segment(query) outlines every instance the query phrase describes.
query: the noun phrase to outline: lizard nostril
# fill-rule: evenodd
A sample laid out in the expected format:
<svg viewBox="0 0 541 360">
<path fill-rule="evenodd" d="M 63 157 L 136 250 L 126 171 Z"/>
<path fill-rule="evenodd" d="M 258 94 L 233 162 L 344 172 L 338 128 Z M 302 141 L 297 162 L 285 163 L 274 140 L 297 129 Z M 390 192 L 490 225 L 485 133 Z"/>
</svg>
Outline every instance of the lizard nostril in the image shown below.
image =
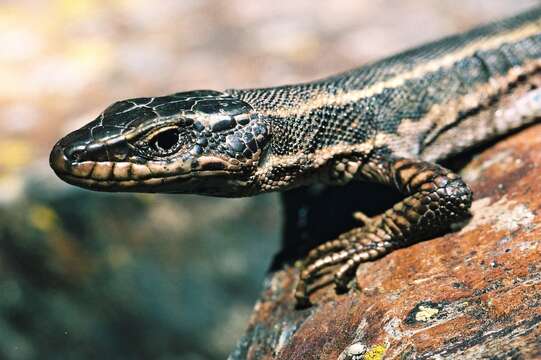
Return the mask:
<svg viewBox="0 0 541 360">
<path fill-rule="evenodd" d="M 78 146 L 71 146 L 63 150 L 66 157 L 69 162 L 79 162 L 83 160 L 84 158 L 85 151 L 85 147 L 80 145 Z"/>
</svg>

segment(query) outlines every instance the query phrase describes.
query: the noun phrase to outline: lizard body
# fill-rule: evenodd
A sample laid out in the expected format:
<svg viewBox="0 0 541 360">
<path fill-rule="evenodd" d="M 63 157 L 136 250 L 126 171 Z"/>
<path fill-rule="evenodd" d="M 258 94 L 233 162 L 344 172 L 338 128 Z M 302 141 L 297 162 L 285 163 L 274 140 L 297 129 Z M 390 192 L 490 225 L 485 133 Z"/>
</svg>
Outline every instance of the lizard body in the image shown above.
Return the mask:
<svg viewBox="0 0 541 360">
<path fill-rule="evenodd" d="M 130 99 L 113 104 L 89 124 L 60 140 L 51 151 L 50 163 L 57 174 L 67 182 L 93 190 L 186 193 L 236 197 L 283 190 L 316 183 L 339 185 L 356 180 L 382 183 L 398 189 L 406 198 L 386 212 L 372 219 L 363 218 L 364 224 L 312 250 L 304 261 L 296 296 L 300 304 L 307 304 L 310 291 L 326 268 L 338 266 L 333 279 L 339 289 L 344 289 L 359 263 L 380 257 L 392 250 L 432 236 L 468 215 L 472 193 L 459 176 L 437 164 L 441 160 L 536 121 L 541 113 L 541 7 L 526 13 L 435 42 L 344 73 L 313 82 L 269 88 L 216 91 L 208 90 L 189 91 L 161 97 Z"/>
</svg>

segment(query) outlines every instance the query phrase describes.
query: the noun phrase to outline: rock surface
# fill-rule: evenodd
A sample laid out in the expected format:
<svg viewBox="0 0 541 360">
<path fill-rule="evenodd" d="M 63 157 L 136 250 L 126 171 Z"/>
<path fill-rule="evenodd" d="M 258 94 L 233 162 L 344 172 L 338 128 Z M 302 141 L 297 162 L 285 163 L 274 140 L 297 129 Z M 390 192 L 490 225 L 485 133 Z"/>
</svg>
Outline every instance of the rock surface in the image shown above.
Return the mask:
<svg viewBox="0 0 541 360">
<path fill-rule="evenodd" d="M 248 330 L 231 355 L 230 359 L 419 359 L 440 357 L 445 358 L 533 358 L 541 355 L 541 232 L 539 212 L 541 205 L 540 165 L 541 161 L 541 126 L 534 126 L 497 143 L 472 159 L 460 173 L 475 191 L 471 219 L 460 226 L 455 232 L 396 251 L 379 260 L 361 265 L 356 276 L 357 290 L 336 296 L 331 286 L 313 295 L 317 305 L 304 310 L 295 310 L 293 295 L 298 273 L 291 264 L 301 250 L 287 250 L 288 246 L 299 247 L 299 242 L 285 242 L 286 252 L 275 264 L 276 271 L 270 274 L 260 299 L 255 307 Z M 309 205 L 303 212 L 311 211 Z"/>
</svg>

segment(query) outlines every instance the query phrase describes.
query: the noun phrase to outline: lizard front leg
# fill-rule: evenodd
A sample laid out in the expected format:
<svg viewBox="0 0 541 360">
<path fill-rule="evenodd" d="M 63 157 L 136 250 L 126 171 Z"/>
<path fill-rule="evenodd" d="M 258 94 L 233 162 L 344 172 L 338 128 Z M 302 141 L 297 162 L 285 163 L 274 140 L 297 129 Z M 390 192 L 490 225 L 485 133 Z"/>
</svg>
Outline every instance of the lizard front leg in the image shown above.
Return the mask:
<svg viewBox="0 0 541 360">
<path fill-rule="evenodd" d="M 338 290 L 345 290 L 359 264 L 382 256 L 397 248 L 405 247 L 417 241 L 428 238 L 449 227 L 451 223 L 461 220 L 467 217 L 472 198 L 471 190 L 458 175 L 436 164 L 413 159 L 386 157 L 377 157 L 359 167 L 358 177 L 364 180 L 378 182 L 394 187 L 407 197 L 384 213 L 364 222 L 364 226 L 354 229 L 342 234 L 336 239 L 321 245 L 311 251 L 304 261 L 301 270 L 300 280 L 295 293 L 299 305 L 309 305 L 310 285 L 321 276 L 322 272 L 332 266 L 339 266 L 334 273 L 334 281 Z"/>
</svg>

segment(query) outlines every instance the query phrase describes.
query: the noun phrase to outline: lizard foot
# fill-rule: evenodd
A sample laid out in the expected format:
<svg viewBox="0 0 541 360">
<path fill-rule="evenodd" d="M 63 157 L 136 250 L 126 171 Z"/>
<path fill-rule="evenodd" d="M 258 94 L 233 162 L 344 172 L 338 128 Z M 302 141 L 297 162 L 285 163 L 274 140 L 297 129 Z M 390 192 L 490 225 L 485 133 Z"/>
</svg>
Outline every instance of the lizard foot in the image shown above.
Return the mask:
<svg viewBox="0 0 541 360">
<path fill-rule="evenodd" d="M 322 285 L 334 282 L 337 292 L 343 292 L 347 290 L 357 268 L 362 262 L 373 260 L 382 256 L 396 248 L 393 244 L 391 237 L 382 230 L 372 226 L 372 221 L 368 222 L 364 221 L 366 225 L 362 227 L 353 229 L 341 235 L 335 240 L 325 243 L 310 251 L 303 263 L 299 282 L 295 294 L 298 304 L 305 306 L 310 304 L 308 295 Z M 329 274 L 333 275 L 331 279 L 323 279 L 324 283 L 315 283 Z"/>
<path fill-rule="evenodd" d="M 392 184 L 407 197 L 380 215 L 371 218 L 356 214 L 356 218 L 363 222 L 363 226 L 351 230 L 342 234 L 336 239 L 321 245 L 309 252 L 302 265 L 299 282 L 295 294 L 299 306 L 310 305 L 308 295 L 323 285 L 317 281 L 323 280 L 323 284 L 329 283 L 328 276 L 330 272 L 338 292 L 348 290 L 348 285 L 360 263 L 378 258 L 397 248 L 408 246 L 420 240 L 429 238 L 446 229 L 454 222 L 464 219 L 467 215 L 472 199 L 471 191 L 459 176 L 438 165 L 413 159 L 389 159 L 377 168 L 383 181 Z"/>
</svg>

